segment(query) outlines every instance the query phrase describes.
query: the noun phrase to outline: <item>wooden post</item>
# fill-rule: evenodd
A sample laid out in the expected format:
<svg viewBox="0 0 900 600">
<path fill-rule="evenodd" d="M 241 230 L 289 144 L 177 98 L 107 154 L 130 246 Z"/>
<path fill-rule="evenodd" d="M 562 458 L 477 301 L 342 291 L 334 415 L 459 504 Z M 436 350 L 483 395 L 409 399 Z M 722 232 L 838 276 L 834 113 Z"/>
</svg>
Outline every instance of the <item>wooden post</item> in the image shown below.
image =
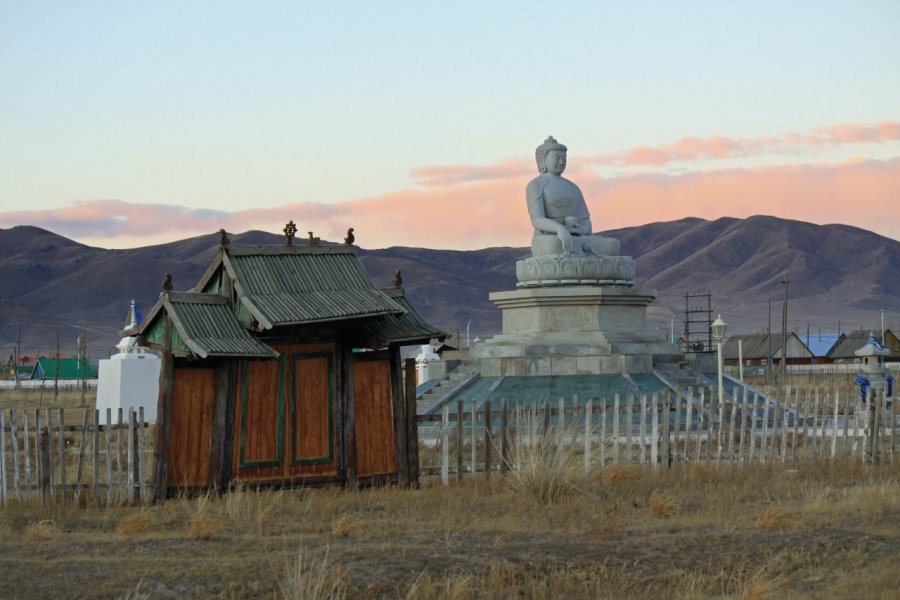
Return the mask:
<svg viewBox="0 0 900 600">
<path fill-rule="evenodd" d="M 868 456 L 867 462 L 871 464 L 878 464 L 877 442 L 878 432 L 878 395 L 871 387 L 867 390 L 869 415 L 868 421 L 866 445 L 866 449 Z"/>
<path fill-rule="evenodd" d="M 4 508 L 6 499 L 7 491 L 6 456 L 6 435 L 5 431 L 6 425 L 5 411 L 0 407 L 0 509 Z"/>
<path fill-rule="evenodd" d="M 147 475 L 145 471 L 146 454 L 145 437 L 145 429 L 144 406 L 138 408 L 138 416 L 139 420 L 137 434 L 137 447 L 136 452 L 138 459 L 138 463 L 137 467 L 139 482 L 139 501 L 144 502 L 146 498 L 146 485 Z"/>
<path fill-rule="evenodd" d="M 546 437 L 550 434 L 551 424 L 551 410 L 549 398 L 543 405 L 543 420 L 542 439 L 546 439 Z"/>
<path fill-rule="evenodd" d="M 614 394 L 613 419 L 612 425 L 613 431 L 612 433 L 613 437 L 613 464 L 619 464 L 619 442 L 620 420 L 620 397 L 618 393 Z"/>
<path fill-rule="evenodd" d="M 680 438 L 681 418 L 681 410 L 682 394 L 680 390 L 676 390 L 675 397 L 675 410 L 674 433 L 672 442 L 671 461 L 672 464 L 677 464 L 678 460 L 678 451 Z"/>
<path fill-rule="evenodd" d="M 700 463 L 701 451 L 703 447 L 703 408 L 706 403 L 706 395 L 704 394 L 704 390 L 701 386 L 700 391 L 700 402 L 697 406 L 697 454 L 695 459 L 699 465 Z"/>
<path fill-rule="evenodd" d="M 646 463 L 646 432 L 647 410 L 648 410 L 646 394 L 641 394 L 640 397 L 639 433 L 640 440 L 639 447 L 639 463 L 643 465 Z"/>
<path fill-rule="evenodd" d="M 600 436 L 599 440 L 600 452 L 600 460 L 601 468 L 605 468 L 606 464 L 606 445 L 607 423 L 607 398 L 599 398 L 601 408 Z"/>
<path fill-rule="evenodd" d="M 338 425 L 340 435 L 338 444 L 342 461 L 341 465 L 344 475 L 344 485 L 350 489 L 356 489 L 359 484 L 357 477 L 356 438 L 356 403 L 353 398 L 353 346 L 345 340 L 341 340 L 338 344 L 338 368 L 340 383 L 338 387 L 338 403 L 340 414 Z M 415 397 L 415 389 L 413 389 L 413 397 Z"/>
<path fill-rule="evenodd" d="M 633 461 L 633 416 L 634 398 L 633 394 L 629 393 L 626 398 L 627 405 L 626 408 L 626 460 L 630 465 Z"/>
<path fill-rule="evenodd" d="M 485 464 L 485 473 L 486 479 L 490 479 L 492 466 L 492 443 L 493 439 L 492 430 L 492 417 L 491 402 L 489 398 L 484 404 L 484 419 L 485 423 L 484 428 Z"/>
<path fill-rule="evenodd" d="M 744 458 L 744 450 L 748 416 L 749 391 L 747 387 L 744 387 L 743 392 L 743 401 L 741 405 L 740 430 L 738 448 L 738 462 L 739 466 L 743 466 Z"/>
<path fill-rule="evenodd" d="M 667 388 L 662 395 L 663 443 L 662 451 L 666 466 L 671 467 L 672 463 L 671 442 L 670 438 L 671 432 L 671 399 L 670 392 Z"/>
<path fill-rule="evenodd" d="M 897 394 L 895 393 L 893 399 L 892 397 L 890 412 L 891 435 L 890 450 L 890 460 L 891 464 L 894 464 L 895 448 L 895 443 L 897 431 L 896 424 L 896 406 Z"/>
<path fill-rule="evenodd" d="M 561 448 L 564 444 L 565 420 L 565 402 L 564 398 L 560 397 L 558 403 L 557 436 L 557 446 Z"/>
<path fill-rule="evenodd" d="M 585 406 L 584 437 L 583 449 L 584 451 L 584 470 L 586 475 L 590 472 L 591 462 L 591 455 L 592 433 L 591 429 L 592 423 L 592 398 L 587 398 Z"/>
<path fill-rule="evenodd" d="M 87 409 L 83 409 L 83 416 L 78 460 L 76 476 L 76 484 L 74 496 L 74 504 L 77 508 L 79 506 L 80 496 L 82 488 L 83 474 L 86 440 L 86 435 L 88 427 L 88 415 L 89 413 Z"/>
<path fill-rule="evenodd" d="M 803 405 L 802 442 L 804 451 L 808 452 L 810 443 L 809 432 L 809 417 L 810 411 L 811 391 L 809 385 L 807 385 Z"/>
<path fill-rule="evenodd" d="M 683 453 L 684 461 L 686 462 L 690 460 L 690 434 L 693 423 L 692 415 L 693 409 L 693 391 L 690 387 L 686 399 L 687 407 L 686 405 L 685 426 L 685 435 Z"/>
<path fill-rule="evenodd" d="M 402 383 L 403 375 L 403 364 L 401 360 L 399 346 L 391 344 L 389 350 L 391 396 L 393 419 L 393 426 L 395 438 L 395 459 L 399 485 L 409 487 L 410 479 L 408 464 L 408 453 L 407 424 L 410 418 L 407 412 L 404 390 Z M 231 453 L 227 455 L 230 461 Z M 412 415 L 413 421 L 416 415 Z"/>
<path fill-rule="evenodd" d="M 210 488 L 220 493 L 227 490 L 231 477 L 233 438 L 233 419 L 236 390 L 236 371 L 235 367 L 236 361 L 232 359 L 226 359 L 216 367 L 212 416 L 212 427 L 210 439 L 209 469 L 207 482 Z M 143 422 L 141 422 L 141 431 L 143 431 Z"/>
<path fill-rule="evenodd" d="M 476 475 L 477 471 L 477 402 L 473 401 L 471 409 L 471 450 L 470 448 L 471 456 L 471 471 L 473 479 Z"/>
<path fill-rule="evenodd" d="M 457 400 L 456 439 L 457 450 L 456 455 L 457 482 L 463 480 L 464 431 L 464 425 L 465 419 L 464 408 L 462 399 Z"/>
<path fill-rule="evenodd" d="M 406 452 L 409 477 L 409 486 L 415 488 L 419 487 L 418 427 L 415 387 L 416 385 L 416 371 L 414 358 L 407 358 L 405 362 L 405 382 L 407 442 Z"/>
<path fill-rule="evenodd" d="M 30 433 L 28 411 L 23 409 L 22 413 L 23 433 L 23 447 L 24 469 L 24 483 L 23 487 L 24 497 L 26 502 L 31 499 L 31 468 L 30 445 Z"/>
<path fill-rule="evenodd" d="M 136 466 L 135 461 L 136 457 L 135 446 L 135 416 L 133 408 L 128 408 L 128 426 L 127 449 L 127 502 L 132 505 L 135 501 Z"/>
<path fill-rule="evenodd" d="M 99 465 L 100 461 L 99 454 L 99 434 L 100 414 L 99 410 L 94 409 L 93 438 L 93 497 L 92 502 L 93 506 L 99 506 Z"/>
<path fill-rule="evenodd" d="M 445 486 L 449 484 L 449 404 L 445 401 L 442 406 L 441 437 L 441 483 Z"/>
<path fill-rule="evenodd" d="M 111 438 L 113 426 L 111 408 L 107 408 L 106 411 L 105 449 L 106 459 L 106 478 L 107 490 L 106 499 L 107 507 L 111 506 L 113 501 L 113 488 L 112 465 L 112 451 Z"/>
<path fill-rule="evenodd" d="M 10 433 L 13 467 L 13 487 L 15 494 L 15 498 L 17 503 L 21 502 L 19 466 L 18 445 L 18 430 L 16 420 L 16 414 L 14 409 L 10 409 Z"/>
<path fill-rule="evenodd" d="M 172 332 L 173 324 L 170 316 L 167 312 L 165 316 L 157 409 L 157 422 L 153 484 L 154 488 L 153 502 L 163 501 L 168 496 L 168 455 L 171 436 L 171 416 L 173 404 L 174 372 L 174 358 L 172 352 Z M 128 487 L 128 502 L 133 501 L 133 484 Z M 129 419 L 133 421 L 130 410 Z M 129 427 L 129 436 L 133 433 Z M 132 452 L 130 444 L 128 452 Z"/>
<path fill-rule="evenodd" d="M 848 454 L 848 441 L 850 413 L 851 401 L 854 396 L 852 389 L 848 384 L 847 393 L 845 394 L 844 411 L 844 425 L 843 429 L 842 452 L 843 455 Z M 854 409 L 854 423 L 856 418 L 855 415 L 856 411 Z"/>
<path fill-rule="evenodd" d="M 500 468 L 501 476 L 505 476 L 509 469 L 509 434 L 508 401 L 506 397 L 501 398 L 500 433 Z"/>
<path fill-rule="evenodd" d="M 787 436 L 790 423 L 788 410 L 790 405 L 791 388 L 788 384 L 785 388 L 784 395 L 780 404 L 780 410 L 782 414 L 781 421 L 781 461 L 783 464 L 786 460 L 787 446 Z"/>
<path fill-rule="evenodd" d="M 818 457 L 819 438 L 818 431 L 818 425 L 817 427 L 819 412 L 819 386 L 817 383 L 814 387 L 814 399 L 811 437 L 813 458 L 815 461 Z"/>
<path fill-rule="evenodd" d="M 67 499 L 67 472 L 66 447 L 64 429 L 64 409 L 60 408 L 58 414 L 59 421 L 58 426 L 59 459 L 60 467 L 60 503 L 64 505 Z"/>
<path fill-rule="evenodd" d="M 791 455 L 792 461 L 797 461 L 797 452 L 799 444 L 798 436 L 799 428 L 799 422 L 801 417 L 800 404 L 800 389 L 798 388 L 794 396 L 794 418 L 791 435 Z"/>
<path fill-rule="evenodd" d="M 55 488 L 54 490 L 55 478 L 53 473 L 54 465 L 53 438 L 52 411 L 48 408 L 45 413 L 47 436 L 47 442 L 45 450 L 47 456 L 46 471 L 46 475 L 48 482 L 48 489 L 49 499 L 51 503 L 55 503 Z"/>
<path fill-rule="evenodd" d="M 748 463 L 752 463 L 754 461 L 755 453 L 755 436 L 754 431 L 756 428 L 757 414 L 757 410 L 759 398 L 759 390 L 754 390 L 750 413 L 751 420 L 750 421 L 750 425 L 748 433 L 749 440 L 748 453 Z"/>
<path fill-rule="evenodd" d="M 735 387 L 732 393 L 732 397 L 731 408 L 729 418 L 728 443 L 728 459 L 733 462 L 734 456 L 734 445 L 736 434 L 735 425 L 736 427 L 736 419 L 738 408 L 739 389 Z"/>
<path fill-rule="evenodd" d="M 123 415 L 123 410 L 120 406 L 117 410 L 116 441 L 116 452 L 117 464 L 116 468 L 117 490 L 117 495 L 120 503 L 125 502 L 127 498 L 126 491 L 125 478 L 126 474 L 124 452 L 124 447 L 122 438 L 124 429 L 126 428 Z"/>
<path fill-rule="evenodd" d="M 52 501 L 51 472 L 51 462 L 52 450 L 50 441 L 52 437 L 50 430 L 45 426 L 40 432 L 39 450 L 40 460 L 40 483 L 41 505 L 44 506 L 48 501 Z"/>
<path fill-rule="evenodd" d="M 40 409 L 34 409 L 35 454 L 35 485 L 36 489 L 35 493 L 38 495 L 40 506 L 44 507 L 46 503 L 46 490 L 43 484 L 43 458 L 42 431 L 40 421 Z"/>
<path fill-rule="evenodd" d="M 763 396 L 762 401 L 764 403 L 763 412 L 762 435 L 761 441 L 760 458 L 761 464 L 764 464 L 766 459 L 768 428 L 769 404 L 767 397 Z"/>
<path fill-rule="evenodd" d="M 834 390 L 833 416 L 832 417 L 831 446 L 830 458 L 833 463 L 836 459 L 837 441 L 837 426 L 839 414 L 839 406 L 840 398 L 839 387 Z"/>
<path fill-rule="evenodd" d="M 515 406 L 515 428 L 514 432 L 515 440 L 515 467 L 517 470 L 521 468 L 521 450 L 523 446 L 522 443 L 522 434 L 523 414 L 521 400 L 517 399 Z"/>
<path fill-rule="evenodd" d="M 653 393 L 652 398 L 652 410 L 650 413 L 652 419 L 651 426 L 651 464 L 653 470 L 657 470 L 659 465 L 659 410 L 658 397 L 656 393 Z M 647 397 L 643 396 L 641 397 L 645 399 Z"/>
</svg>

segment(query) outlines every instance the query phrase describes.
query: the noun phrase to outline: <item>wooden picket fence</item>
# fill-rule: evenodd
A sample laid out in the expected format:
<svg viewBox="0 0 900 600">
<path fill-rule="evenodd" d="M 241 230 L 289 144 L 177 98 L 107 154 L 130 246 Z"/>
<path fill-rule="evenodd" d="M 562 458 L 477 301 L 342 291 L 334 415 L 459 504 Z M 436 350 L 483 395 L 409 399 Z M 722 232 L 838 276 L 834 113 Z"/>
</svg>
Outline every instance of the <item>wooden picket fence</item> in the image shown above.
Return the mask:
<svg viewBox="0 0 900 600">
<path fill-rule="evenodd" d="M 150 492 L 147 482 L 151 473 L 152 449 L 148 451 L 148 426 L 142 408 L 129 410 L 124 416 L 122 409 L 118 410 L 114 421 L 112 411 L 107 410 L 103 422 L 99 411 L 90 409 L 0 410 L 0 508 L 23 504 L 93 506 L 137 503 L 149 498 Z"/>
<path fill-rule="evenodd" d="M 558 445 L 568 445 L 583 455 L 584 470 L 616 464 L 641 464 L 653 469 L 685 463 L 700 463 L 741 466 L 752 462 L 818 460 L 846 460 L 875 463 L 895 460 L 897 423 L 893 399 L 885 397 L 884 388 L 861 403 L 856 387 L 831 388 L 809 386 L 805 389 L 786 387 L 780 399 L 774 391 L 735 387 L 722 404 L 718 401 L 718 388 L 689 389 L 645 395 L 581 400 L 577 399 L 535 402 L 502 399 L 498 408 L 488 400 L 466 407 L 461 400 L 443 405 L 439 414 L 419 415 L 419 437 L 425 448 L 420 469 L 423 474 L 440 474 L 445 485 L 453 474 L 458 480 L 481 471 L 488 478 L 493 470 L 504 474 L 517 464 L 516 449 L 534 443 L 534 430 L 538 430 L 541 441 L 553 435 Z"/>
</svg>

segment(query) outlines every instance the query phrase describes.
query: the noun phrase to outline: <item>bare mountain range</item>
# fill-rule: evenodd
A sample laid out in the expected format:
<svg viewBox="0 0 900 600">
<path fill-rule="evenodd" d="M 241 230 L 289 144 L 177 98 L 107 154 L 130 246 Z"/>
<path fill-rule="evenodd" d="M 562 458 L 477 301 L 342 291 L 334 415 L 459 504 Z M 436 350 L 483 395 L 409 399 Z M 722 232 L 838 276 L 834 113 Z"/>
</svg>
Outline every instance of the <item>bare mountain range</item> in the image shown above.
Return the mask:
<svg viewBox="0 0 900 600">
<path fill-rule="evenodd" d="M 648 329 L 668 336 L 674 316 L 676 336 L 681 332 L 686 293 L 712 293 L 712 311 L 723 314 L 731 333 L 765 331 L 771 299 L 773 329 L 780 329 L 785 272 L 789 272 L 789 328 L 806 332 L 879 328 L 882 308 L 889 328 L 900 326 L 900 242 L 868 231 L 844 225 L 820 225 L 757 215 L 746 219 L 724 218 L 712 221 L 695 218 L 655 223 L 605 232 L 621 240 L 622 253 L 636 257 L 638 286 L 656 289 L 659 297 L 648 312 Z M 11 354 L 20 324 L 23 352 L 50 353 L 57 328 L 62 353 L 72 353 L 81 326 L 85 328 L 92 357 L 106 356 L 112 349 L 132 297 L 146 311 L 156 301 L 165 272 L 171 272 L 176 289 L 188 289 L 195 284 L 218 250 L 217 233 L 160 245 L 124 250 L 110 250 L 86 246 L 37 227 L 19 226 L 0 230 L 0 356 Z M 390 287 L 394 272 L 401 269 L 407 295 L 427 320 L 465 339 L 466 324 L 471 320 L 470 335 L 484 337 L 500 331 L 500 312 L 487 300 L 490 292 L 515 288 L 515 261 L 529 254 L 528 248 L 489 248 L 472 252 L 393 247 L 373 250 L 359 248 L 357 253 L 377 286 Z M 280 244 L 283 236 L 257 231 L 230 235 L 233 244 Z M 365 229 L 356 228 L 360 243 L 365 243 Z"/>
</svg>

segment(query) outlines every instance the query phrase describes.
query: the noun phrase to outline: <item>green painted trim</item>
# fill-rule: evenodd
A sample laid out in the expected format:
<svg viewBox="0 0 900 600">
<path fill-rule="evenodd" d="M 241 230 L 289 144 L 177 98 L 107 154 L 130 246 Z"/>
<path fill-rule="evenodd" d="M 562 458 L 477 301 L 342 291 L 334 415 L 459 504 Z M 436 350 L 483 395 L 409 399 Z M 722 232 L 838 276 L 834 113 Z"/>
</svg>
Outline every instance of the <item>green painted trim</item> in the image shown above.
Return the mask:
<svg viewBox="0 0 900 600">
<path fill-rule="evenodd" d="M 245 461 L 246 431 L 246 417 L 248 397 L 248 361 L 242 361 L 241 388 L 241 426 L 239 460 L 239 468 L 256 468 L 281 466 L 283 459 L 283 448 L 284 426 L 283 418 L 284 404 L 284 356 L 279 356 L 278 361 L 279 365 L 278 374 L 279 384 L 276 432 L 276 458 L 268 460 Z"/>
<path fill-rule="evenodd" d="M 144 334 L 146 340 L 159 346 L 163 345 L 164 336 L 165 314 L 165 310 L 161 310 L 157 317 Z M 172 349 L 189 353 L 192 352 L 183 339 L 177 328 L 173 322 L 171 344 Z"/>
<path fill-rule="evenodd" d="M 334 370 L 334 357 L 332 352 L 312 352 L 310 353 L 296 353 L 291 356 L 291 408 L 293 429 L 292 434 L 292 466 L 316 464 L 327 464 L 334 461 L 334 397 L 335 393 Z M 298 400 L 296 390 L 297 379 L 296 368 L 298 360 L 326 357 L 328 376 L 328 454 L 320 457 L 304 458 L 297 457 L 297 449 L 294 444 L 299 430 Z"/>
</svg>

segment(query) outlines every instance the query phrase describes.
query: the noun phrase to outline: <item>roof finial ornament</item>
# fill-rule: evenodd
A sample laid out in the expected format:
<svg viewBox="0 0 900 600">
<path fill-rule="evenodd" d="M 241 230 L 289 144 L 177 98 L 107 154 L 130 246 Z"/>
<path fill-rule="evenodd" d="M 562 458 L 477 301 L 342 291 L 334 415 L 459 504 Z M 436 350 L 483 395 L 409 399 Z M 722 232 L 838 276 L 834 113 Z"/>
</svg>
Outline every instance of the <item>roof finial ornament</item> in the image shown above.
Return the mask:
<svg viewBox="0 0 900 600">
<path fill-rule="evenodd" d="M 172 278 L 171 273 L 166 273 L 162 284 L 162 288 L 163 292 L 168 293 L 173 289 Z"/>
<path fill-rule="evenodd" d="M 403 278 L 400 270 L 397 270 L 394 275 L 393 282 L 393 286 L 398 288 L 402 286 Z"/>
<path fill-rule="evenodd" d="M 314 237 L 313 232 L 309 230 L 308 234 L 309 238 L 309 246 L 312 247 L 318 246 L 320 239 L 319 237 Z"/>
<path fill-rule="evenodd" d="M 230 245 L 230 241 L 228 237 L 225 228 L 219 230 L 219 244 L 220 248 L 224 248 Z"/>
<path fill-rule="evenodd" d="M 283 231 L 286 237 L 285 242 L 285 246 L 293 246 L 293 238 L 297 230 L 296 226 L 291 219 L 286 225 Z"/>
<path fill-rule="evenodd" d="M 344 243 L 347 245 L 352 245 L 355 241 L 354 228 L 350 227 L 347 231 L 347 235 L 344 239 Z"/>
</svg>

